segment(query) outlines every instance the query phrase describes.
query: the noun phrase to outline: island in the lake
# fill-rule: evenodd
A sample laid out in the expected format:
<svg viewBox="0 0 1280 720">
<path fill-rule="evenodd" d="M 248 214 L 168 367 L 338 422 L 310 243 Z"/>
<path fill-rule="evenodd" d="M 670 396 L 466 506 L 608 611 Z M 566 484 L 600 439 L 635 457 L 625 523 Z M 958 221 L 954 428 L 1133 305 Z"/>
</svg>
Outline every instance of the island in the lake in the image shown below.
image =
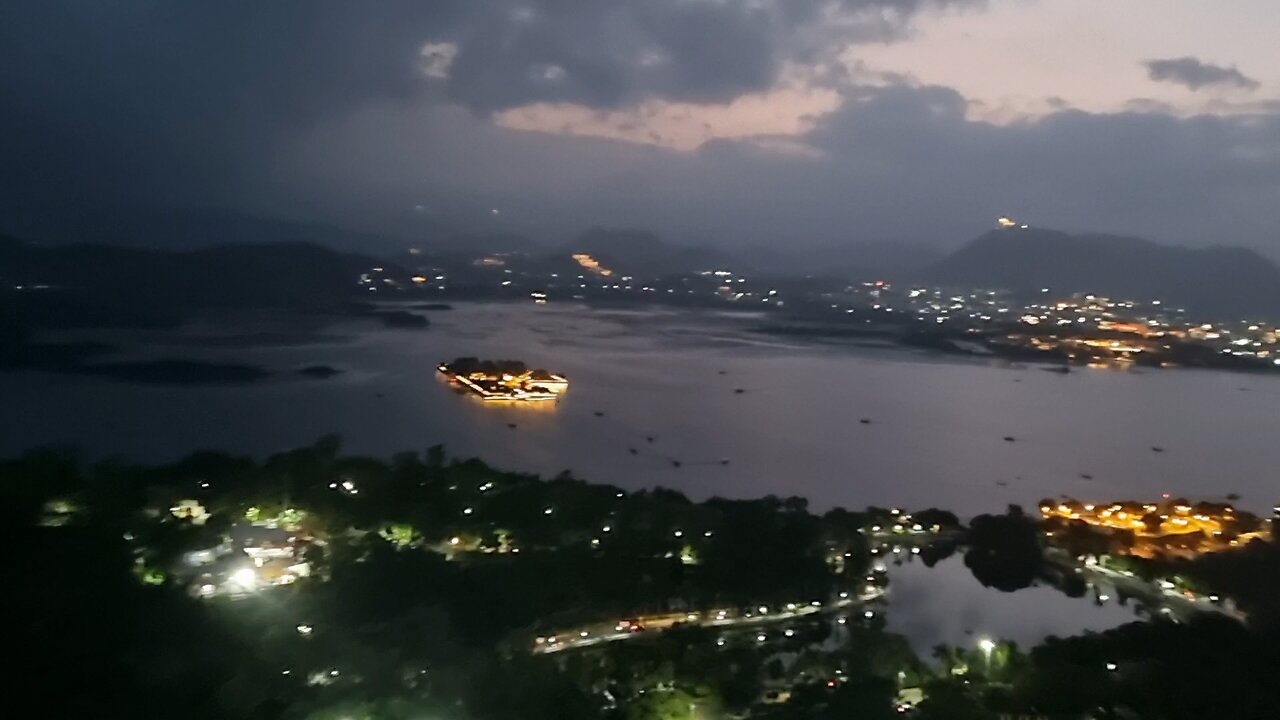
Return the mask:
<svg viewBox="0 0 1280 720">
<path fill-rule="evenodd" d="M 460 357 L 451 362 L 438 364 L 437 369 L 453 383 L 487 401 L 547 402 L 556 400 L 569 388 L 566 376 L 541 369 L 529 369 L 523 362 L 507 360 L 480 360 L 474 357 Z"/>
</svg>

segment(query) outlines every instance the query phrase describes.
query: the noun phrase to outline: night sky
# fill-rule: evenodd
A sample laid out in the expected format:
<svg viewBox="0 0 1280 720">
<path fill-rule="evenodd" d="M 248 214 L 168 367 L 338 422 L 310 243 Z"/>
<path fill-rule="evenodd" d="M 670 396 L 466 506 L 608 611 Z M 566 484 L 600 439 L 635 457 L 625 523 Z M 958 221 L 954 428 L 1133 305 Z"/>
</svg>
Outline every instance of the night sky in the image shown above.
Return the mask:
<svg viewBox="0 0 1280 720">
<path fill-rule="evenodd" d="M 1280 257 L 1280 160 L 1280 5 L 1271 0 L 1079 2 L 1075 0 L 524 0 L 442 0 L 363 3 L 299 0 L 176 3 L 168 0 L 43 0 L 0 5 L 0 228 L 37 236 L 84 209 L 217 209 L 411 236 L 440 232 L 517 232 L 547 239 L 596 225 L 644 227 L 676 240 L 764 244 L 884 241 L 954 247 L 1007 213 L 1041 226 L 1122 233 L 1188 245 L 1238 244 Z"/>
</svg>

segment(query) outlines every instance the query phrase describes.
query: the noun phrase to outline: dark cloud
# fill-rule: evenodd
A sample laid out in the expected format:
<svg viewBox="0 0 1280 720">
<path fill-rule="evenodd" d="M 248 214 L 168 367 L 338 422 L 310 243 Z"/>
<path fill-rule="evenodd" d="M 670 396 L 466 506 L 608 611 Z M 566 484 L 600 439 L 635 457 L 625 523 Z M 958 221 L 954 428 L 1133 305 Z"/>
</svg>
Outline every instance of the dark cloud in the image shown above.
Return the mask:
<svg viewBox="0 0 1280 720">
<path fill-rule="evenodd" d="M 640 226 L 680 239 L 709 239 L 728 244 L 774 243 L 798 250 L 808 243 L 892 240 L 955 246 L 982 231 L 1000 214 L 1010 213 L 1032 224 L 1065 229 L 1120 232 L 1191 245 L 1240 244 L 1280 252 L 1273 229 L 1280 221 L 1280 115 L 1181 118 L 1157 113 L 1098 114 L 1069 110 L 1005 126 L 968 119 L 969 103 L 953 89 L 900 85 L 849 89 L 843 108 L 824 118 L 808 136 L 780 139 L 784 152 L 766 142 L 715 140 L 692 154 L 600 139 L 515 131 L 478 122 L 461 107 L 390 111 L 324 129 L 293 149 L 288 173 L 328 184 L 324 205 L 387 219 L 425 197 L 446 193 L 460 209 L 470 197 L 476 209 L 458 213 L 460 222 L 478 221 L 483 207 L 502 207 L 504 228 L 554 238 L 594 225 Z M 344 189 L 353 185 L 389 201 L 378 208 L 355 208 Z M 347 158 L 320 157 L 325 147 L 346 147 Z M 797 143 L 811 152 L 784 151 Z"/>
<path fill-rule="evenodd" d="M 57 201 L 73 204 L 148 204 L 233 202 L 270 182 L 261 173 L 280 134 L 381 98 L 407 98 L 423 91 L 415 64 L 425 28 L 448 22 L 456 14 L 448 2 L 390 2 L 362 5 L 331 1 L 184 3 L 150 0 L 103 3 L 87 0 L 43 0 L 38 3 L 0 4 L 0 150 L 7 161 L 0 173 L 0 188 L 32 205 Z"/>
<path fill-rule="evenodd" d="M 1180 84 L 1192 90 L 1198 90 L 1205 87 L 1229 87 L 1251 91 L 1256 89 L 1261 85 L 1258 81 L 1245 75 L 1233 66 L 1226 67 L 1204 62 L 1196 58 L 1188 56 L 1177 58 L 1148 60 L 1144 63 L 1152 80 Z"/>
<path fill-rule="evenodd" d="M 563 0 L 532 0 L 520 3 L 478 3 L 477 14 L 441 36 L 460 45 L 448 79 L 449 97 L 480 112 L 490 112 L 542 100 L 575 102 L 595 107 L 614 107 L 649 97 L 713 103 L 774 86 L 784 62 L 810 62 L 855 41 L 886 41 L 904 34 L 913 15 L 925 6 L 976 4 L 974 0 L 761 0 L 757 2 L 690 2 L 686 0 L 638 0 L 631 2 L 570 2 Z M 558 78 L 547 79 L 544 68 L 557 68 Z"/>
<path fill-rule="evenodd" d="M 1142 97 L 1128 99 L 1124 104 L 1124 109 L 1129 112 L 1140 113 L 1173 114 L 1176 110 L 1169 103 L 1151 98 Z"/>
<path fill-rule="evenodd" d="M 604 108 L 646 97 L 714 101 L 773 85 L 786 62 L 810 60 L 841 42 L 889 38 L 904 31 L 910 17 L 922 7 L 978 0 L 760 0 L 754 3 L 671 0 L 388 0 L 364 4 L 337 0 L 233 0 L 186 4 L 169 0 L 42 0 L 0 4 L 0 183 L 1 202 L 37 204 L 56 198 L 65 203 L 232 203 L 274 192 L 270 159 L 281 138 L 382 102 L 425 102 L 447 98 L 482 114 L 534 101 L 571 101 Z"/>
<path fill-rule="evenodd" d="M 787 67 L 815 68 L 852 42 L 894 39 L 909 31 L 912 15 L 943 0 L 592 0 L 385 0 L 369 4 L 332 0 L 226 0 L 214 4 L 165 0 L 42 0 L 0 4 L 0 223 L 37 208 L 125 205 L 214 206 L 419 233 L 426 223 L 502 223 L 505 229 L 548 235 L 595 224 L 651 227 L 674 236 L 726 242 L 885 239 L 959 243 L 1000 213 L 1013 212 L 1036 224 L 1130 232 L 1184 242 L 1266 245 L 1280 221 L 1280 115 L 1260 104 L 1251 116 L 1178 119 L 1149 104 L 1140 113 L 1092 114 L 1064 109 L 1041 119 L 1000 126 L 969 120 L 970 103 L 950 89 L 918 86 L 907 76 L 813 73 L 845 93 L 840 111 L 819 119 L 808 136 L 711 142 L 694 154 L 591 138 L 503 129 L 488 121 L 492 112 L 542 100 L 574 102 L 605 112 L 652 98 L 709 103 L 776 86 Z"/>
</svg>

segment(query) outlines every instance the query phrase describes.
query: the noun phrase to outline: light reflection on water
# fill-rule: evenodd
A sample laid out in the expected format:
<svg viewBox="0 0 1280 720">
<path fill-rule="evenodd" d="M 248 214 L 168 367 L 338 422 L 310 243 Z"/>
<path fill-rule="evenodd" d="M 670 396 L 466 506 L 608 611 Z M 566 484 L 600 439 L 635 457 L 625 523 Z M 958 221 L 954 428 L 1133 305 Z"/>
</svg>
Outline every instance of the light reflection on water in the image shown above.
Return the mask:
<svg viewBox="0 0 1280 720">
<path fill-rule="evenodd" d="M 761 320 L 708 313 L 592 311 L 572 306 L 478 304 L 430 314 L 433 326 L 418 333 L 352 325 L 325 329 L 320 341 L 244 349 L 210 341 L 206 326 L 199 346 L 152 336 L 130 355 L 249 361 L 277 370 L 327 363 L 347 370 L 331 380 L 288 379 L 251 387 L 158 387 L 34 373 L 0 373 L 0 453 L 12 454 L 37 444 L 76 443 L 93 454 L 116 453 L 143 460 L 175 458 L 197 447 L 259 454 L 294 447 L 330 432 L 342 433 L 348 450 L 383 455 L 443 443 L 457 456 L 478 456 L 509 469 L 554 473 L 567 468 L 586 479 L 634 487 L 666 485 L 695 496 L 803 495 L 816 510 L 834 506 L 941 506 L 969 516 L 1064 493 L 1081 499 L 1152 498 L 1163 492 L 1211 499 L 1238 491 L 1246 508 L 1267 509 L 1277 500 L 1271 469 L 1280 463 L 1280 444 L 1274 442 L 1280 383 L 1272 377 L 1203 371 L 1120 372 L 1081 370 L 1065 375 L 994 363 L 956 361 L 906 351 L 780 341 L 746 331 Z M 436 378 L 435 363 L 461 355 L 511 359 L 567 373 L 572 387 L 552 411 L 485 404 L 455 393 Z"/>
<path fill-rule="evenodd" d="M 917 558 L 909 557 L 902 565 L 889 564 L 887 628 L 906 636 L 919 655 L 928 658 L 933 647 L 941 643 L 973 649 L 981 637 L 1002 641 L 1014 641 L 1025 651 L 1050 635 L 1065 637 L 1088 631 L 1100 631 L 1143 618 L 1135 613 L 1136 602 L 1124 607 L 1114 600 L 1098 605 L 1091 596 L 1072 598 L 1050 586 L 1038 585 L 1008 593 L 981 586 L 964 564 L 962 554 L 958 553 L 929 568 Z"/>
</svg>

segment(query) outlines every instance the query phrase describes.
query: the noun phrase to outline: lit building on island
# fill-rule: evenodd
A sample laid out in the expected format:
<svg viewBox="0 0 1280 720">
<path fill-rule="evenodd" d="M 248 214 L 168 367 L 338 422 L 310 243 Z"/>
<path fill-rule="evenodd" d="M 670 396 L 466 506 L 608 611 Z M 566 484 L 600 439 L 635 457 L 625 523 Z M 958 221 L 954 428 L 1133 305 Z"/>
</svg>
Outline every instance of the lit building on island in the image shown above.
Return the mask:
<svg viewBox="0 0 1280 720">
<path fill-rule="evenodd" d="M 537 402 L 554 401 L 567 390 L 569 380 L 563 375 L 540 369 L 529 369 L 523 362 L 504 360 L 480 360 L 474 357 L 462 357 L 448 363 L 441 363 L 437 369 L 453 383 L 487 401 L 508 401 Z"/>
</svg>

